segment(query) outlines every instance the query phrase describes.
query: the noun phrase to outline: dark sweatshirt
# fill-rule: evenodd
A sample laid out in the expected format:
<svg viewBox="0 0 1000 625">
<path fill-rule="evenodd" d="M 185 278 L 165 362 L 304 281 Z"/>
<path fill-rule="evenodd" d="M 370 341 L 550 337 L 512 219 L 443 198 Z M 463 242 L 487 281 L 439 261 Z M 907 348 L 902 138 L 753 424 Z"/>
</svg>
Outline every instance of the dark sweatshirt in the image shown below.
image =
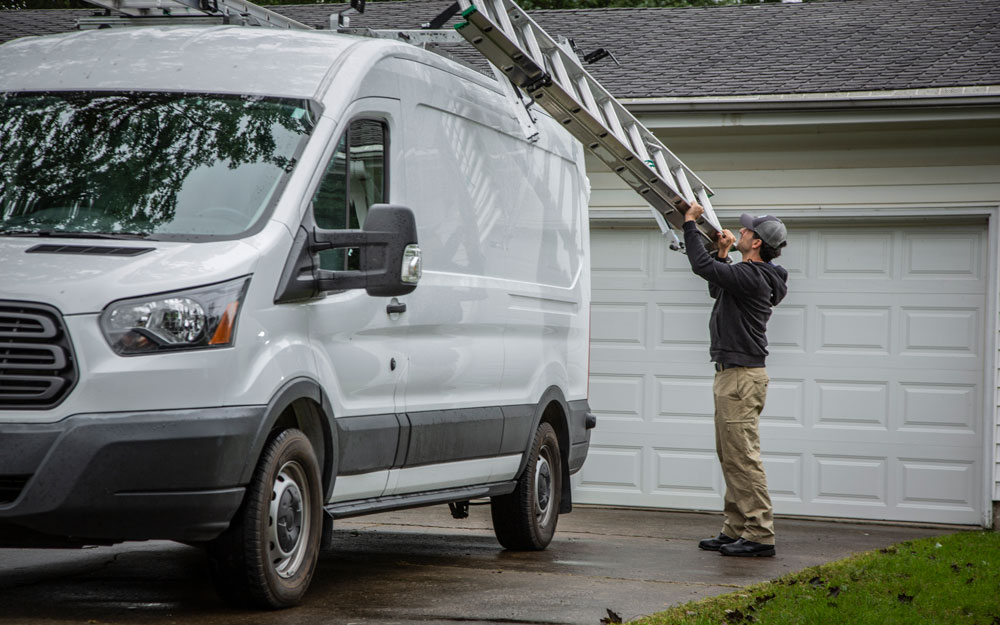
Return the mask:
<svg viewBox="0 0 1000 625">
<path fill-rule="evenodd" d="M 783 299 L 787 292 L 787 271 L 781 266 L 763 262 L 743 262 L 730 264 L 705 250 L 703 235 L 699 234 L 695 222 L 685 222 L 683 227 L 687 256 L 694 273 L 708 281 L 710 295 L 716 300 L 710 318 L 711 358 L 714 362 L 730 365 L 752 367 L 764 367 L 767 354 L 766 327 L 773 307 Z"/>
</svg>

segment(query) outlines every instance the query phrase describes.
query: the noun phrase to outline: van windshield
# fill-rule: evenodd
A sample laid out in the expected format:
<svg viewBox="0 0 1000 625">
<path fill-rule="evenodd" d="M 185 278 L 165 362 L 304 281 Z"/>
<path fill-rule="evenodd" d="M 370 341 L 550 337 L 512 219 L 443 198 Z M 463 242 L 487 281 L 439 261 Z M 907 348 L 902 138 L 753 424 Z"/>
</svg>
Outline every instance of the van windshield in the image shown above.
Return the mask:
<svg viewBox="0 0 1000 625">
<path fill-rule="evenodd" d="M 0 235 L 83 236 L 193 240 L 237 237 L 262 221 L 295 163 L 300 149 L 313 127 L 308 101 L 224 95 L 162 93 L 48 92 L 0 94 Z"/>
</svg>

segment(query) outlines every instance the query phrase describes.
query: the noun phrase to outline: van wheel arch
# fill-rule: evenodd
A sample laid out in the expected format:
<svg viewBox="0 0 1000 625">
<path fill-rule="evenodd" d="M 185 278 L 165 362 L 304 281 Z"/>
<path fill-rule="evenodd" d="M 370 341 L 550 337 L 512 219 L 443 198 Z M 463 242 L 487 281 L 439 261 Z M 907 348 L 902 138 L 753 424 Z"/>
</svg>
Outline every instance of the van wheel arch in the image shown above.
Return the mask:
<svg viewBox="0 0 1000 625">
<path fill-rule="evenodd" d="M 568 513 L 572 511 L 572 501 L 569 468 L 569 454 L 570 446 L 568 417 L 570 413 L 568 403 L 560 388 L 555 385 L 545 390 L 536 406 L 536 409 L 532 424 L 531 433 L 536 432 L 541 423 L 545 422 L 550 424 L 555 431 L 557 437 L 561 459 L 561 471 L 562 475 L 561 488 L 560 513 Z M 527 464 L 531 452 L 533 433 L 529 439 L 516 475 L 519 479 Z"/>
<path fill-rule="evenodd" d="M 241 483 L 248 483 L 252 476 L 258 460 L 268 440 L 281 431 L 288 429 L 300 429 L 308 438 L 314 449 L 320 468 L 324 500 L 328 500 L 333 490 L 336 474 L 337 429 L 333 424 L 332 407 L 325 393 L 317 382 L 308 378 L 298 378 L 283 385 L 274 395 L 269 403 L 255 436 L 241 475 Z"/>
</svg>

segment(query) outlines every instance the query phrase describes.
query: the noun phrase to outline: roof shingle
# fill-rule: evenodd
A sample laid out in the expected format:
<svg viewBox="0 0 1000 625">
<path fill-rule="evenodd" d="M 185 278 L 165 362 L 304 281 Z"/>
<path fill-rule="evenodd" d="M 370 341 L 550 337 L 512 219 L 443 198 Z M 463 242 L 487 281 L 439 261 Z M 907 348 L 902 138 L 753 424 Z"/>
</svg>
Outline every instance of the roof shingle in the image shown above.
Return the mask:
<svg viewBox="0 0 1000 625">
<path fill-rule="evenodd" d="M 609 58 L 587 68 L 616 96 L 630 98 L 798 94 L 1000 85 L 1000 3 L 996 0 L 831 0 L 824 2 L 691 8 L 629 8 L 534 12 L 530 13 L 548 32 L 569 37 L 584 51 L 603 46 L 614 53 L 622 65 L 616 66 Z M 452 0 L 412 0 L 369 4 L 364 16 L 352 16 L 352 25 L 379 28 L 417 28 L 451 4 Z M 77 18 L 93 13 L 86 10 L 46 11 L 0 11 L 0 42 L 22 36 L 55 33 L 73 29 Z M 346 4 L 284 5 L 270 8 L 307 24 L 327 28 L 330 16 L 345 8 Z M 482 63 L 472 46 L 451 47 L 452 52 L 474 63 Z"/>
</svg>

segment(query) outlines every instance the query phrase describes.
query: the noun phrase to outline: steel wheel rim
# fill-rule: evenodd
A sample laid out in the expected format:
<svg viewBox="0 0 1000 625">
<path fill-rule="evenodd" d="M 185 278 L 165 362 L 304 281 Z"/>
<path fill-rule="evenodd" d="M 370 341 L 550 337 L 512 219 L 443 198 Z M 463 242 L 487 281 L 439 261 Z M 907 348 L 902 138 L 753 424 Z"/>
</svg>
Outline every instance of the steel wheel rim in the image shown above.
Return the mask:
<svg viewBox="0 0 1000 625">
<path fill-rule="evenodd" d="M 553 480 L 550 448 L 546 445 L 539 450 L 538 459 L 536 463 L 534 485 L 535 489 L 534 498 L 536 520 L 539 527 L 546 527 L 553 513 L 552 498 L 552 484 Z"/>
<path fill-rule="evenodd" d="M 299 462 L 289 461 L 280 468 L 273 483 L 268 515 L 268 559 L 275 572 L 282 578 L 290 578 L 296 574 L 304 561 L 312 528 L 308 512 L 312 506 L 306 474 Z"/>
</svg>

